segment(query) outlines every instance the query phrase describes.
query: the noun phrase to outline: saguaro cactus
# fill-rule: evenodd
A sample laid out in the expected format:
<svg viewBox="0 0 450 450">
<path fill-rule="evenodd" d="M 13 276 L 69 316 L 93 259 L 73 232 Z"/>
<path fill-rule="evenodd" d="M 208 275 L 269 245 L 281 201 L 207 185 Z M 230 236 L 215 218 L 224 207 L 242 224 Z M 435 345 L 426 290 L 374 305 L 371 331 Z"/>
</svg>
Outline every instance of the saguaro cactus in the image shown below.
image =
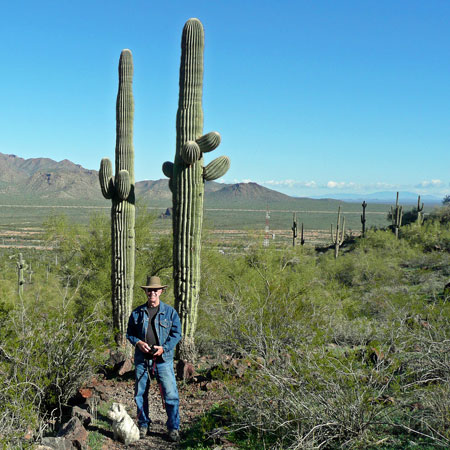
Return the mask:
<svg viewBox="0 0 450 450">
<path fill-rule="evenodd" d="M 183 338 L 178 349 L 178 358 L 192 360 L 195 353 L 194 335 L 197 319 L 197 311 L 200 281 L 200 259 L 204 190 L 204 182 L 217 179 L 225 174 L 230 164 L 228 157 L 222 156 L 214 160 L 206 166 L 203 165 L 203 155 L 217 148 L 221 139 L 219 133 L 213 132 L 203 135 L 203 116 L 202 103 L 204 35 L 203 26 L 197 18 L 187 20 L 182 33 L 179 102 L 176 123 L 177 137 L 174 163 L 168 162 L 163 163 L 163 172 L 169 179 L 169 184 L 173 198 L 173 231 L 174 243 L 173 260 L 175 306 L 181 318 Z"/>
<path fill-rule="evenodd" d="M 339 206 L 338 209 L 338 214 L 337 218 L 336 231 L 335 235 L 333 235 L 333 226 L 331 223 L 331 238 L 333 243 L 334 241 L 335 249 L 335 256 L 336 260 L 338 258 L 339 250 L 340 246 L 343 244 L 345 235 L 345 217 L 343 217 L 342 223 L 342 227 L 341 224 L 341 219 L 340 221 L 341 213 L 341 206 Z"/>
<path fill-rule="evenodd" d="M 16 264 L 17 268 L 18 276 L 18 291 L 19 295 L 23 295 L 23 287 L 25 283 L 24 272 L 27 270 L 28 266 L 23 258 L 21 253 L 19 253 L 19 259 Z"/>
<path fill-rule="evenodd" d="M 293 224 L 291 229 L 293 233 L 293 245 L 295 248 L 296 243 L 297 233 L 297 217 L 296 213 L 293 213 Z"/>
<path fill-rule="evenodd" d="M 391 214 L 392 224 L 396 238 L 398 238 L 399 230 L 401 226 L 403 214 L 403 206 L 399 206 L 399 192 L 397 192 L 396 197 L 396 203 L 395 210 L 391 205 Z"/>
<path fill-rule="evenodd" d="M 422 212 L 424 208 L 424 203 L 420 204 L 420 200 L 421 198 L 419 194 L 418 198 L 417 209 L 417 223 L 420 227 L 423 221 L 423 216 Z"/>
<path fill-rule="evenodd" d="M 362 204 L 363 212 L 361 216 L 362 230 L 362 237 L 365 237 L 365 225 L 366 223 L 365 210 L 367 206 L 367 204 L 364 200 Z"/>
<path fill-rule="evenodd" d="M 303 246 L 305 242 L 304 235 L 304 225 L 302 221 L 301 228 L 301 241 L 300 239 L 301 246 Z"/>
<path fill-rule="evenodd" d="M 119 85 L 116 106 L 116 122 L 115 177 L 112 176 L 112 164 L 108 158 L 102 158 L 99 174 L 100 184 L 103 196 L 107 199 L 111 199 L 112 273 L 111 273 L 113 325 L 116 333 L 115 337 L 116 343 L 130 354 L 131 350 L 126 343 L 126 331 L 128 318 L 131 313 L 133 294 L 135 258 L 135 195 L 133 133 L 134 101 L 132 91 L 133 64 L 131 51 L 126 49 L 121 52 L 119 64 Z"/>
</svg>

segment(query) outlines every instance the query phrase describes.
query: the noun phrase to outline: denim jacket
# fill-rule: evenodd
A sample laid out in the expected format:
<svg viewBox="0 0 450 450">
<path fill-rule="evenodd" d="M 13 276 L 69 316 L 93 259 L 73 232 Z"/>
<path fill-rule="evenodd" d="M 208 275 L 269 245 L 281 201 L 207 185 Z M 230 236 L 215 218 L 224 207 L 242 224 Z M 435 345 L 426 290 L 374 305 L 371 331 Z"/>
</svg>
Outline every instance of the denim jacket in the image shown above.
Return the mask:
<svg viewBox="0 0 450 450">
<path fill-rule="evenodd" d="M 178 314 L 174 308 L 160 301 L 159 310 L 155 317 L 155 328 L 159 344 L 163 347 L 164 351 L 161 357 L 164 362 L 173 360 L 174 350 L 181 337 L 181 323 Z M 133 310 L 129 318 L 127 332 L 126 336 L 128 340 L 135 348 L 135 364 L 144 362 L 144 353 L 140 351 L 136 345 L 138 341 L 145 341 L 147 330 L 149 323 L 149 318 L 147 308 L 147 302 Z"/>
</svg>

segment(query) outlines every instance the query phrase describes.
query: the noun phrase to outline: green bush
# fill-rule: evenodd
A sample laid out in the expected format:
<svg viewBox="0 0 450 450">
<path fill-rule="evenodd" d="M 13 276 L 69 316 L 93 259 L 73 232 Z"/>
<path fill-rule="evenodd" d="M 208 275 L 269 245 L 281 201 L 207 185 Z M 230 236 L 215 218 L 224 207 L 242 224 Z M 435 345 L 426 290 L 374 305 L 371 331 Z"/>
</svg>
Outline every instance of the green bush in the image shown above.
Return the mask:
<svg viewBox="0 0 450 450">
<path fill-rule="evenodd" d="M 254 249 L 244 254 L 225 257 L 212 249 L 204 253 L 199 325 L 197 337 L 201 349 L 254 361 L 241 382 L 228 382 L 235 415 L 225 424 L 229 433 L 238 429 L 250 436 L 257 436 L 266 448 L 380 448 L 408 448 L 414 441 L 426 448 L 444 448 L 450 446 L 448 389 L 450 378 L 450 304 L 447 298 L 437 293 L 438 286 L 442 290 L 449 273 L 448 254 L 431 249 L 427 241 L 437 235 L 441 244 L 446 233 L 446 224 L 430 223 L 420 227 L 413 225 L 403 228 L 400 240 L 388 231 L 368 231 L 366 239 L 359 239 L 335 261 L 331 252 L 317 256 L 299 249 L 274 250 Z"/>
<path fill-rule="evenodd" d="M 58 303 L 54 302 L 50 305 L 42 298 L 33 299 L 27 303 L 20 301 L 8 312 L 7 318 L 3 317 L 2 340 L 0 347 L 0 377 L 2 388 L 0 392 L 0 442 L 8 448 L 19 448 L 24 435 L 31 431 L 37 436 L 42 435 L 50 418 L 60 420 L 68 401 L 85 380 L 89 379 L 98 367 L 105 350 L 101 324 L 102 319 L 94 313 L 80 321 L 74 314 L 73 302 L 71 296 L 64 296 Z"/>
</svg>

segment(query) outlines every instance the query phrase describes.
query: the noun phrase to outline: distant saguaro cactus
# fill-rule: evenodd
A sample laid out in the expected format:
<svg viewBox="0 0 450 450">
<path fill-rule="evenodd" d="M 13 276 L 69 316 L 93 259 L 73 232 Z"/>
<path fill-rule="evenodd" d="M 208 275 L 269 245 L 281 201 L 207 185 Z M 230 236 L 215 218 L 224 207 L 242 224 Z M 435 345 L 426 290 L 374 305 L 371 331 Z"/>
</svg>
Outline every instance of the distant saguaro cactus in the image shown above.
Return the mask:
<svg viewBox="0 0 450 450">
<path fill-rule="evenodd" d="M 365 237 L 365 225 L 366 223 L 365 210 L 367 206 L 367 204 L 364 200 L 362 204 L 363 212 L 361 216 L 362 230 L 362 237 Z"/>
<path fill-rule="evenodd" d="M 111 199 L 111 217 L 112 269 L 111 278 L 112 294 L 111 298 L 112 304 L 113 324 L 116 333 L 115 338 L 117 344 L 124 349 L 129 356 L 131 349 L 127 344 L 126 333 L 128 318 L 131 312 L 133 296 L 135 258 L 135 195 L 133 131 L 134 103 L 132 89 L 133 65 L 131 50 L 125 49 L 121 53 L 119 64 L 119 83 L 116 107 L 116 122 L 115 177 L 113 177 L 111 161 L 107 158 L 102 158 L 99 174 L 100 184 L 103 196 L 107 199 Z"/>
<path fill-rule="evenodd" d="M 305 242 L 304 235 L 304 225 L 302 221 L 301 228 L 301 241 L 300 239 L 301 246 L 303 246 Z"/>
<path fill-rule="evenodd" d="M 333 233 L 333 226 L 331 223 L 331 239 L 335 246 L 335 257 L 337 260 L 339 253 L 339 249 L 342 244 L 343 244 L 345 236 L 345 216 L 343 217 L 342 224 L 342 226 L 340 218 L 341 218 L 341 206 L 339 206 L 338 209 L 337 223 L 336 228 L 336 232 L 334 236 Z"/>
<path fill-rule="evenodd" d="M 21 253 L 19 253 L 19 259 L 16 264 L 17 268 L 18 276 L 18 291 L 19 295 L 23 295 L 23 287 L 25 283 L 24 272 L 27 270 L 28 266 L 23 258 Z"/>
<path fill-rule="evenodd" d="M 295 248 L 296 243 L 297 233 L 297 217 L 296 213 L 293 213 L 293 224 L 291 229 L 293 233 L 293 245 Z"/>
<path fill-rule="evenodd" d="M 176 123 L 177 134 L 175 162 L 164 162 L 162 170 L 168 178 L 173 200 L 173 235 L 174 239 L 173 258 L 174 288 L 175 306 L 181 317 L 183 338 L 178 348 L 178 358 L 192 360 L 195 354 L 194 336 L 197 320 L 197 311 L 200 283 L 200 263 L 201 235 L 203 215 L 204 182 L 217 179 L 226 173 L 230 164 L 229 159 L 224 156 L 218 157 L 206 166 L 203 165 L 203 155 L 217 148 L 221 139 L 219 133 L 213 132 L 203 135 L 203 114 L 202 103 L 204 32 L 202 24 L 198 19 L 192 18 L 186 22 L 182 34 L 179 90 L 179 100 Z"/>
<path fill-rule="evenodd" d="M 395 210 L 391 205 L 391 214 L 392 224 L 396 238 L 398 238 L 399 230 L 400 226 L 401 228 L 403 213 L 403 206 L 399 206 L 399 192 L 397 192 L 396 197 L 396 203 Z"/>
<path fill-rule="evenodd" d="M 419 194 L 418 198 L 417 209 L 417 223 L 420 227 L 423 221 L 423 215 L 422 213 L 424 208 L 424 204 L 423 202 L 421 206 L 420 204 L 420 200 L 421 198 Z"/>
</svg>

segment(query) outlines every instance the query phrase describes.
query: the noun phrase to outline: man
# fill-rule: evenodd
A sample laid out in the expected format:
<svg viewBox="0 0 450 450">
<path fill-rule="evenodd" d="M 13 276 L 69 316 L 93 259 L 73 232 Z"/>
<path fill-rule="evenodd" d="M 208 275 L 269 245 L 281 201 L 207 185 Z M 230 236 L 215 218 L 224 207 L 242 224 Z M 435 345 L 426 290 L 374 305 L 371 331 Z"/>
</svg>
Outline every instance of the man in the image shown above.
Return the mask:
<svg viewBox="0 0 450 450">
<path fill-rule="evenodd" d="M 175 442 L 179 440 L 179 398 L 173 366 L 173 358 L 174 350 L 181 337 L 181 324 L 177 312 L 170 306 L 160 301 L 160 296 L 168 285 L 161 285 L 160 278 L 155 276 L 148 276 L 146 286 L 141 286 L 147 297 L 147 302 L 133 310 L 129 319 L 127 331 L 127 339 L 135 348 L 135 400 L 137 408 L 138 424 L 141 438 L 145 437 L 149 432 L 150 419 L 149 414 L 148 395 L 151 378 L 156 377 L 165 406 L 168 419 L 167 424 L 170 439 Z"/>
</svg>

